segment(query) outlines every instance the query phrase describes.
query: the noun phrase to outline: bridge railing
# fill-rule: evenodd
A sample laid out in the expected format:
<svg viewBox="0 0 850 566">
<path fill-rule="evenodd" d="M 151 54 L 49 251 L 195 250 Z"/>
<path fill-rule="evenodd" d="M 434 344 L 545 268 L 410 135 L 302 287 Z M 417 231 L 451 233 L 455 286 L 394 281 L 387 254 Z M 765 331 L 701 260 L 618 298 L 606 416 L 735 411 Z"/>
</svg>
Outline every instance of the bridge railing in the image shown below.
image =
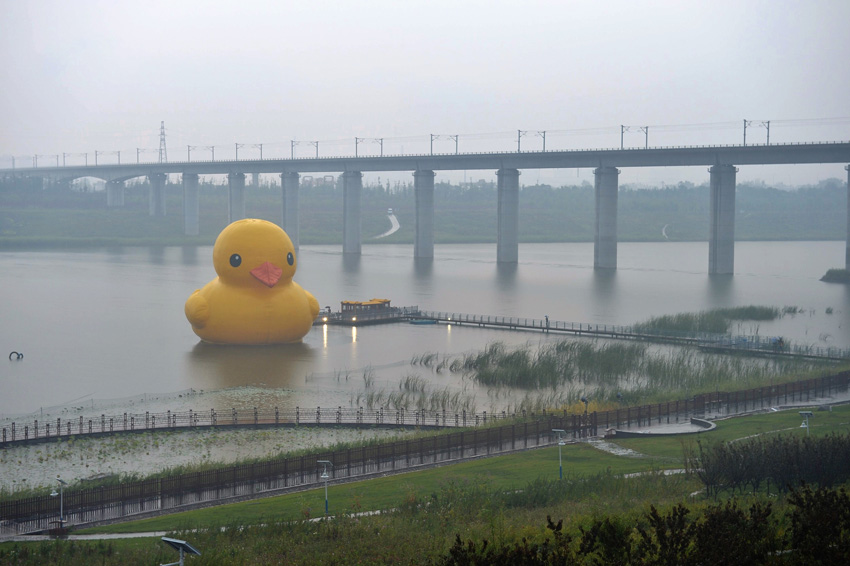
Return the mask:
<svg viewBox="0 0 850 566">
<path fill-rule="evenodd" d="M 122 163 L 60 165 L 36 166 L 32 164 L 10 168 L 0 168 L 3 173 L 14 173 L 24 171 L 46 171 L 68 169 L 77 169 L 120 168 L 126 170 L 139 167 L 162 166 L 166 168 L 176 166 L 194 166 L 206 164 L 219 164 L 236 163 L 248 166 L 253 163 L 313 161 L 332 160 L 406 158 L 428 158 L 432 157 L 451 158 L 466 158 L 478 156 L 493 156 L 569 153 L 622 152 L 630 151 L 639 152 L 674 150 L 730 149 L 780 148 L 819 145 L 827 146 L 848 144 L 848 141 L 832 140 L 777 143 L 750 143 L 746 145 L 734 144 L 677 145 L 677 146 L 577 148 L 560 148 L 541 150 L 514 151 L 510 150 L 500 151 L 486 151 L 455 153 L 451 152 L 408 153 L 373 155 L 338 155 L 291 157 L 272 157 L 260 159 L 221 159 L 217 160 L 203 159 L 164 162 L 152 161 L 145 161 Z"/>
</svg>

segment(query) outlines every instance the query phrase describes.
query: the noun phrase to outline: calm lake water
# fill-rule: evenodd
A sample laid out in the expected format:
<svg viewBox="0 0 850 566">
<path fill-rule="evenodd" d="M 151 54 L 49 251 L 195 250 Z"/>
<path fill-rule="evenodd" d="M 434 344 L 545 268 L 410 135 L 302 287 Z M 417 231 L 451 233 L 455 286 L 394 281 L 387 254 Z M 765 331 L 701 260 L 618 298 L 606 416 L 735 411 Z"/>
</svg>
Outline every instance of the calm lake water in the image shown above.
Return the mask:
<svg viewBox="0 0 850 566">
<path fill-rule="evenodd" d="M 393 390 L 405 376 L 422 375 L 434 389 L 471 387 L 453 378 L 410 365 L 413 355 L 425 353 L 458 354 L 478 350 L 495 341 L 517 344 L 557 339 L 539 334 L 450 326 L 381 325 L 356 328 L 314 327 L 301 344 L 276 347 L 216 347 L 200 343 L 184 317 L 183 304 L 191 292 L 213 278 L 212 248 L 129 248 L 79 250 L 0 252 L 0 345 L 4 356 L 13 351 L 23 352 L 23 361 L 2 361 L 0 372 L 0 418 L 57 414 L 64 408 L 84 409 L 86 413 L 266 406 L 358 406 L 367 387 Z M 437 245 L 433 262 L 416 262 L 410 245 L 364 245 L 362 258 L 343 257 L 340 246 L 303 246 L 295 280 L 317 297 L 321 305 L 339 309 L 339 301 L 389 297 L 396 306 L 418 305 L 421 309 L 611 324 L 630 324 L 658 315 L 752 304 L 801 307 L 806 312 L 767 324 L 746 324 L 735 330 L 745 334 L 779 335 L 805 344 L 850 345 L 850 287 L 819 282 L 826 269 L 843 266 L 845 242 L 740 242 L 735 247 L 735 276 L 708 276 L 707 243 L 620 243 L 617 272 L 594 271 L 592 244 L 521 244 L 518 266 L 497 266 L 495 245 Z"/>
</svg>

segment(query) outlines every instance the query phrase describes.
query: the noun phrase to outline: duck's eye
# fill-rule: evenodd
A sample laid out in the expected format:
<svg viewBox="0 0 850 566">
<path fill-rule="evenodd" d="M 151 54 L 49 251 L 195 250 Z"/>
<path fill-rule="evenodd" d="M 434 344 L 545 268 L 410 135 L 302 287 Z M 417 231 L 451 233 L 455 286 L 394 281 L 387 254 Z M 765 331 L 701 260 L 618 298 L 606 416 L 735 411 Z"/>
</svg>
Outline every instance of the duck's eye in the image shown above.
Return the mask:
<svg viewBox="0 0 850 566">
<path fill-rule="evenodd" d="M 292 266 L 294 263 L 294 256 L 290 251 L 287 255 L 287 261 L 290 266 Z"/>
<path fill-rule="evenodd" d="M 233 267 L 238 267 L 241 265 L 242 259 L 240 255 L 238 254 L 234 254 L 230 256 L 230 265 Z"/>
</svg>

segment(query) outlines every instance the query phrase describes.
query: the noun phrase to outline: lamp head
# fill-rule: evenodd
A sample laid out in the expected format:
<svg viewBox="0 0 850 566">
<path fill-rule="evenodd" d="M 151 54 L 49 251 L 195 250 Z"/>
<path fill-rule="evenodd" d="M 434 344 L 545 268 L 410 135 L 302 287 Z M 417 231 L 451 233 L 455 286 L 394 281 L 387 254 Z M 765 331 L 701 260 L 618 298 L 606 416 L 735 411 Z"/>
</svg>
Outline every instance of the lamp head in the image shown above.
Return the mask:
<svg viewBox="0 0 850 566">
<path fill-rule="evenodd" d="M 54 489 L 50 494 L 51 497 L 54 497 L 59 496 L 59 493 Z"/>
</svg>

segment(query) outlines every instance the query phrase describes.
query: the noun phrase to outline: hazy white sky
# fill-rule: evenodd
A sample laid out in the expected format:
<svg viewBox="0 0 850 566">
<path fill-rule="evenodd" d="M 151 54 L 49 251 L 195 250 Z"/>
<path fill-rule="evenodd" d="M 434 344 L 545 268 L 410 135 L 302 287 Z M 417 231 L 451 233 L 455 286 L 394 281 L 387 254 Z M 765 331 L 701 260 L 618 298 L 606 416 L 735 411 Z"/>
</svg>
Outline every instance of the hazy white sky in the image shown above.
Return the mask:
<svg viewBox="0 0 850 566">
<path fill-rule="evenodd" d="M 649 145 L 741 143 L 744 119 L 754 120 L 747 131 L 748 143 L 764 143 L 767 131 L 760 123 L 769 119 L 771 142 L 850 139 L 850 4 L 847 0 L 575 1 L 426 0 L 361 1 L 299 0 L 258 1 L 176 0 L 0 0 L 0 167 L 30 164 L 35 153 L 43 164 L 63 153 L 121 151 L 121 162 L 135 161 L 138 149 L 158 149 L 160 120 L 166 123 L 169 161 L 186 159 L 188 145 L 196 146 L 192 159 L 208 158 L 214 145 L 217 159 L 232 158 L 236 141 L 244 145 L 239 158 L 259 157 L 259 143 L 266 158 L 290 155 L 292 140 L 300 140 L 296 155 L 316 154 L 309 141 L 319 140 L 320 155 L 353 155 L 355 138 L 384 138 L 384 153 L 429 152 L 430 134 L 459 135 L 460 151 L 516 149 L 516 129 L 526 130 L 522 149 L 540 149 L 545 129 L 547 149 L 620 146 L 620 125 L 631 125 L 624 144 L 643 147 L 645 140 L 638 127 L 649 126 Z M 739 178 L 794 184 L 847 175 L 842 165 L 740 168 Z M 684 170 L 623 170 L 620 183 L 706 181 L 704 167 Z M 590 180 L 590 172 L 524 171 L 522 183 Z M 378 153 L 378 143 L 369 140 L 358 147 L 360 154 Z M 437 140 L 434 151 L 454 152 L 454 141 Z M 470 172 L 469 177 L 486 178 L 490 173 Z"/>
</svg>

